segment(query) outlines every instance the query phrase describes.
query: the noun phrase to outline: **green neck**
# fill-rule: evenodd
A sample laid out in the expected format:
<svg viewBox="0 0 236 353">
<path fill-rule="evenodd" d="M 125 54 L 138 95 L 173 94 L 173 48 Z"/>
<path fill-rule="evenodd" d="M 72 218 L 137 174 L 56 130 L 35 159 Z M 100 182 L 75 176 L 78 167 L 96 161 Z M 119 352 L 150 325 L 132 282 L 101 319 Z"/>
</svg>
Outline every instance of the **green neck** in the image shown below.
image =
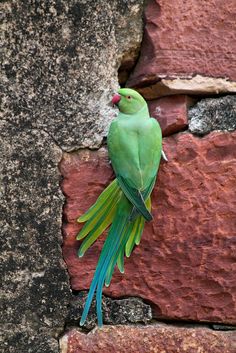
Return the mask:
<svg viewBox="0 0 236 353">
<path fill-rule="evenodd" d="M 126 118 L 124 119 L 135 117 L 136 119 L 138 115 L 141 119 L 150 118 L 149 112 L 147 104 L 145 104 L 138 112 L 130 114 L 125 114 L 121 112 L 119 112 L 118 117 L 121 118 Z"/>
</svg>

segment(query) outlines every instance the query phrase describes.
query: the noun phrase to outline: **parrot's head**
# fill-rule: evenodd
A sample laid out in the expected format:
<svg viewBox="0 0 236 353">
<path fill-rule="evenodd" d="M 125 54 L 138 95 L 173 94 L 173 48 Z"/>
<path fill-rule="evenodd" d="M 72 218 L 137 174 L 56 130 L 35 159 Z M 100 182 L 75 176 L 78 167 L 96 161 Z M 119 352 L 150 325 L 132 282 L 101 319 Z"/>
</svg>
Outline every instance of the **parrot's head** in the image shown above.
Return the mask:
<svg viewBox="0 0 236 353">
<path fill-rule="evenodd" d="M 112 103 L 116 105 L 122 113 L 127 114 L 135 114 L 145 106 L 147 105 L 147 104 L 143 97 L 136 91 L 132 89 L 126 88 L 122 88 L 118 90 L 118 92 L 113 96 L 112 101 Z"/>
</svg>

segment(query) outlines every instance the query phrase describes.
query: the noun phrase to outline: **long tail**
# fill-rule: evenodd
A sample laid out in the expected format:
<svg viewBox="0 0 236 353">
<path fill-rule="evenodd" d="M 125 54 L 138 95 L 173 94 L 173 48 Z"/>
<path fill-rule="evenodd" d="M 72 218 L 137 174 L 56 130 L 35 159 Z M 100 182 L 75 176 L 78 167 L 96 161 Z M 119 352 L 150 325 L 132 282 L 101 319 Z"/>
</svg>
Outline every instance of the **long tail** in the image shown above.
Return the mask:
<svg viewBox="0 0 236 353">
<path fill-rule="evenodd" d="M 81 245 L 78 254 L 81 258 L 87 249 L 92 245 L 108 226 L 111 226 L 107 237 L 100 255 L 85 305 L 80 323 L 80 325 L 83 325 L 87 317 L 93 298 L 96 292 L 96 302 L 98 325 L 102 327 L 102 289 L 104 284 L 109 287 L 116 263 L 121 273 L 124 273 L 124 256 L 129 257 L 133 249 L 135 244 L 138 245 L 140 241 L 144 226 L 145 220 L 143 216 L 139 215 L 133 220 L 129 220 L 133 207 L 122 191 L 116 178 L 103 192 L 99 197 L 94 205 L 83 215 L 78 220 L 78 222 L 87 222 L 77 236 L 77 240 L 85 238 Z M 145 203 L 149 211 L 151 208 L 151 202 L 149 196 Z"/>
</svg>

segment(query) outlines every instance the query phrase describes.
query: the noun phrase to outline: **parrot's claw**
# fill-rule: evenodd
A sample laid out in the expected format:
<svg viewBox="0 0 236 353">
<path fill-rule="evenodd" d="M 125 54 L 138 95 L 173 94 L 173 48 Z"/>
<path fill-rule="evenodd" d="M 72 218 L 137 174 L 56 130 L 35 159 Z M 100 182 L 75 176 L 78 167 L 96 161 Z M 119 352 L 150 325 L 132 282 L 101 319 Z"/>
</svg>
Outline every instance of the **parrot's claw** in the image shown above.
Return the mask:
<svg viewBox="0 0 236 353">
<path fill-rule="evenodd" d="M 168 159 L 164 151 L 162 149 L 161 154 L 162 158 L 167 162 L 168 162 Z"/>
</svg>

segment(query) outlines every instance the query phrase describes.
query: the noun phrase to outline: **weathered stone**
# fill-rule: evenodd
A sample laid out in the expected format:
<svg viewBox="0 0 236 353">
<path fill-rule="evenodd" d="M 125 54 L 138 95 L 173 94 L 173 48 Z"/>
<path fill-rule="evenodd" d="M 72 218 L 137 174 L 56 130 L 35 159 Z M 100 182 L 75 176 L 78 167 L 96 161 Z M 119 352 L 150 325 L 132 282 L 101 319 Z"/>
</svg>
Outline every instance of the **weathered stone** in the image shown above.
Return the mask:
<svg viewBox="0 0 236 353">
<path fill-rule="evenodd" d="M 70 294 L 67 272 L 64 265 L 61 250 L 61 213 L 64 199 L 60 190 L 59 183 L 60 177 L 57 166 L 61 158 L 61 151 L 46 133 L 35 130 L 20 130 L 18 126 L 3 120 L 0 124 L 1 145 L 0 164 L 1 194 L 0 214 L 1 244 L 1 271 L 2 284 L 1 307 L 1 331 L 6 335 L 3 344 L 4 352 L 38 352 L 43 353 L 56 352 L 55 346 L 58 350 L 57 336 L 63 331 Z"/>
<path fill-rule="evenodd" d="M 236 95 L 231 95 L 219 98 L 211 98 L 203 99 L 190 109 L 188 115 L 190 121 L 189 124 L 189 130 L 193 133 L 197 134 L 202 135 L 206 134 L 214 130 L 223 130 L 232 131 L 236 129 Z"/>
<path fill-rule="evenodd" d="M 63 149 L 68 151 L 82 146 L 95 147 L 100 145 L 110 122 L 114 117 L 114 111 L 109 103 L 112 95 L 118 86 L 117 71 L 122 62 L 126 63 L 136 59 L 142 37 L 142 18 L 143 0 L 118 0 L 110 2 L 98 0 L 90 2 L 82 0 L 50 0 L 45 3 L 34 0 L 30 2 L 13 0 L 0 3 L 4 14 L 2 27 L 4 58 L 2 63 L 3 71 L 1 78 L 3 97 L 3 106 L 5 117 L 19 125 L 36 128 L 47 131 Z"/>
<path fill-rule="evenodd" d="M 3 333 L 2 342 L 0 340 L 0 352 L 3 353 L 59 353 L 59 348 L 58 339 L 51 337 L 45 332 L 36 331 L 29 328 L 25 329 L 21 326 L 17 325 L 9 326 L 9 329 L 4 328 L 1 334 Z"/>
<path fill-rule="evenodd" d="M 204 328 L 196 327 L 198 328 L 171 326 L 161 324 L 157 324 L 150 326 L 111 326 L 103 327 L 103 329 L 96 329 L 88 334 L 84 334 L 79 330 L 73 329 L 60 339 L 61 353 L 101 353 L 105 352 L 128 353 L 138 352 L 151 353 L 194 353 L 198 352 L 211 353 L 234 353 L 236 349 L 236 336 L 235 332 L 216 332 L 204 327 Z"/>
<path fill-rule="evenodd" d="M 146 323 L 152 319 L 151 307 L 138 298 L 114 299 L 103 296 L 103 306 L 104 324 L 110 324 L 114 325 L 132 323 Z M 78 326 L 83 310 L 87 296 L 87 292 L 81 292 L 73 298 L 70 304 L 68 316 L 66 321 L 68 326 Z M 94 298 L 89 315 L 83 327 L 90 330 L 97 325 L 96 303 Z"/>
<path fill-rule="evenodd" d="M 145 30 L 140 57 L 135 69 L 128 82 L 129 87 L 147 87 L 149 92 L 152 90 L 152 98 L 168 94 L 174 89 L 175 93 L 192 92 L 197 88 L 197 94 L 206 90 L 211 93 L 228 92 L 236 92 L 236 62 L 235 58 L 236 44 L 233 38 L 236 27 L 234 18 L 236 14 L 235 0 L 230 0 L 226 3 L 218 2 L 216 7 L 214 1 L 189 1 L 187 5 L 183 0 L 178 0 L 174 2 L 170 0 L 151 0 L 145 10 Z M 145 94 L 145 88 L 141 91 Z M 211 43 L 209 48 L 209 38 Z"/>
<path fill-rule="evenodd" d="M 200 139 L 188 133 L 179 134 L 164 139 L 164 149 L 170 162 L 161 164 L 157 181 L 152 198 L 152 209 L 154 221 L 146 224 L 140 245 L 136 247 L 130 258 L 125 260 L 125 274 L 123 275 L 116 271 L 109 288 L 104 289 L 104 293 L 112 297 L 133 296 L 141 297 L 152 304 L 154 316 L 158 318 L 214 322 L 236 324 L 236 313 L 235 309 L 236 295 L 235 287 L 236 203 L 234 190 L 236 183 L 236 132 L 230 133 L 214 132 Z M 64 178 L 62 187 L 67 199 L 65 214 L 63 254 L 67 264 L 73 290 L 83 290 L 89 288 L 104 238 L 104 236 L 95 243 L 81 259 L 76 256 L 79 242 L 74 239 L 81 226 L 76 223 L 76 218 L 90 207 L 101 192 L 112 179 L 113 173 L 108 161 L 106 151 L 102 149 L 96 152 L 88 151 L 64 155 L 60 168 Z"/>
<path fill-rule="evenodd" d="M 150 114 L 153 117 L 157 119 L 160 124 L 162 131 L 163 136 L 167 136 L 180 131 L 184 130 L 188 125 L 188 110 L 189 106 L 193 104 L 193 99 L 187 96 L 183 95 L 179 95 L 175 96 L 169 97 L 164 97 L 156 100 L 150 101 L 148 103 Z"/>
</svg>

